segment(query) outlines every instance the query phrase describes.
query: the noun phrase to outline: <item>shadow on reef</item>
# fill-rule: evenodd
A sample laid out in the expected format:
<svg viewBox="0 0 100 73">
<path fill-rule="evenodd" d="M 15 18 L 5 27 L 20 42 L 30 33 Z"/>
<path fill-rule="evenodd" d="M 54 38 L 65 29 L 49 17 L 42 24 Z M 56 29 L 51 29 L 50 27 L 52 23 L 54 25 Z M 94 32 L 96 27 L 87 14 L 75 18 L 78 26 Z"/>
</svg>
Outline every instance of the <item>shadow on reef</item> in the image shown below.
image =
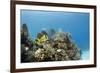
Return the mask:
<svg viewBox="0 0 100 73">
<path fill-rule="evenodd" d="M 80 60 L 81 58 L 81 51 L 77 46 L 75 42 L 73 42 L 71 34 L 69 32 L 57 31 L 53 30 L 55 29 L 45 30 L 44 30 L 37 34 L 37 38 L 36 36 L 35 40 L 32 40 L 32 38 L 30 38 L 29 32 L 27 27 L 26 24 L 23 24 L 21 28 L 21 61 L 22 63 L 29 62 L 43 62 L 47 61 L 45 62 L 50 61 L 61 61 L 76 60 Z"/>
</svg>

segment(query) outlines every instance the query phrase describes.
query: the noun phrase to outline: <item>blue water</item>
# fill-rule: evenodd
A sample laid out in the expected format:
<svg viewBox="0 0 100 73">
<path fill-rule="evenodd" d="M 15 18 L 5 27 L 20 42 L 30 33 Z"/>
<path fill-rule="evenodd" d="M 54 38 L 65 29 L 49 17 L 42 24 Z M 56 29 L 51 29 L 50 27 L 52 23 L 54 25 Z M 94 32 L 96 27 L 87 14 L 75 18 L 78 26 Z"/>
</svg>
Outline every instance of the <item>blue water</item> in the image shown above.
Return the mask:
<svg viewBox="0 0 100 73">
<path fill-rule="evenodd" d="M 27 24 L 30 34 L 31 38 L 34 38 L 32 39 L 36 38 L 37 34 L 38 33 L 42 30 L 47 29 L 53 29 L 58 30 L 60 29 L 65 32 L 70 32 L 74 41 L 75 41 L 75 44 L 76 42 L 78 46 L 82 51 L 82 59 L 89 59 L 89 15 L 90 17 L 89 13 L 85 13 L 73 12 L 66 12 L 56 11 L 58 12 L 52 11 L 41 11 L 37 10 L 39 11 L 29 10 L 21 10 L 21 25 L 25 23 Z"/>
</svg>

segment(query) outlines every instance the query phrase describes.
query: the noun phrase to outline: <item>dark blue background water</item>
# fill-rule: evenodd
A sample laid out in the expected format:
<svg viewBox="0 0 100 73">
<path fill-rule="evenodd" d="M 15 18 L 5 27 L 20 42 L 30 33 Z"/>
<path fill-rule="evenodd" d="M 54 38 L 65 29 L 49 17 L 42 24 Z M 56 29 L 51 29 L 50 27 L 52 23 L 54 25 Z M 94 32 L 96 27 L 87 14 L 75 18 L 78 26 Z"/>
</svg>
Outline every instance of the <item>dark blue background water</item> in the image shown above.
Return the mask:
<svg viewBox="0 0 100 73">
<path fill-rule="evenodd" d="M 88 59 L 89 57 L 89 13 L 85 13 L 73 12 L 64 12 L 56 11 L 58 12 L 50 11 L 39 11 L 25 10 L 21 10 L 21 25 L 25 23 L 27 24 L 30 34 L 31 38 L 34 38 L 32 39 L 36 38 L 38 32 L 39 33 L 41 30 L 46 29 L 52 29 L 59 30 L 59 29 L 65 32 L 70 32 L 74 41 L 76 42 L 79 47 L 80 48 L 81 48 L 83 54 L 82 58 L 83 56 L 83 59 Z"/>
</svg>

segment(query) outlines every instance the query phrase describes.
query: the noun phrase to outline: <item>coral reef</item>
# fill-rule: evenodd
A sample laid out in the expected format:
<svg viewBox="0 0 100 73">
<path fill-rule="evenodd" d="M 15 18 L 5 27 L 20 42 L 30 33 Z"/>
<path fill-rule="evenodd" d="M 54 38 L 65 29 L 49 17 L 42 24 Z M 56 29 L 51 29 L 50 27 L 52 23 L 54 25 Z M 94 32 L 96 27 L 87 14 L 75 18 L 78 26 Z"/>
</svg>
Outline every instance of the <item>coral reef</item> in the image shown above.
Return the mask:
<svg viewBox="0 0 100 73">
<path fill-rule="evenodd" d="M 56 31 L 53 29 L 45 30 L 44 32 L 44 30 L 38 33 L 37 34 L 37 38 L 36 36 L 35 40 L 32 40 L 30 37 L 28 29 L 26 25 L 27 24 L 23 24 L 21 28 L 21 60 L 22 64 L 24 62 L 38 62 L 53 61 L 61 61 L 76 60 L 80 60 L 81 56 L 81 52 L 80 47 L 79 49 L 75 42 L 73 42 L 71 34 L 72 33 L 60 31 Z"/>
</svg>

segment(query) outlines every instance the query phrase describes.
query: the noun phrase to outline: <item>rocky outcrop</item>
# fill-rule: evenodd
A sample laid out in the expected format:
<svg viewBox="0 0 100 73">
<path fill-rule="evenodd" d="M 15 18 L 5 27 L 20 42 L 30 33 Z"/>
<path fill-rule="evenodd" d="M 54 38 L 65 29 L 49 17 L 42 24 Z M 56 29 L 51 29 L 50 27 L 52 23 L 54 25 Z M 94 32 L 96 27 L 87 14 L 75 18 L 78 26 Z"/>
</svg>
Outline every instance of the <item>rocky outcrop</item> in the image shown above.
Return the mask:
<svg viewBox="0 0 100 73">
<path fill-rule="evenodd" d="M 23 24 L 21 32 L 21 62 L 38 62 L 53 61 L 61 61 L 76 60 L 80 60 L 81 56 L 81 52 L 80 48 L 78 48 L 77 44 L 74 42 L 73 41 L 71 34 L 72 33 L 60 31 L 59 33 L 59 31 L 55 31 L 54 29 L 47 31 L 49 30 L 42 31 L 38 33 L 37 34 L 37 38 L 36 36 L 35 40 L 29 39 L 30 36 L 26 25 L 24 24 Z M 23 41 L 24 39 L 24 43 Z"/>
</svg>

